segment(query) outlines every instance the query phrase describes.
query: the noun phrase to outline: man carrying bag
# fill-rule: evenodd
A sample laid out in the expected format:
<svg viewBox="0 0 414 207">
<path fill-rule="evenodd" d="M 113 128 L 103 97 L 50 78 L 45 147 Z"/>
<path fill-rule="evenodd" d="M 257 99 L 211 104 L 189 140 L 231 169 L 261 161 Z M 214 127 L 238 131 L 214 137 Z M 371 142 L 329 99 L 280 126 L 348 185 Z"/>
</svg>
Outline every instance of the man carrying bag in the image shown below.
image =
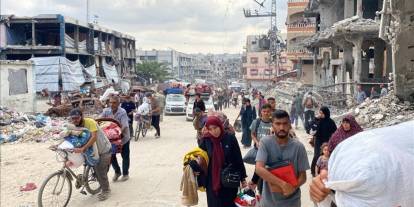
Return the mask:
<svg viewBox="0 0 414 207">
<path fill-rule="evenodd" d="M 260 140 L 260 143 L 256 158 L 256 172 L 264 181 L 262 195 L 261 206 L 265 207 L 272 206 L 278 206 L 301 207 L 301 197 L 300 186 L 306 182 L 306 170 L 310 169 L 309 163 L 304 145 L 296 139 L 294 139 L 289 136 L 289 132 L 291 128 L 290 119 L 288 113 L 282 110 L 278 110 L 272 114 L 272 127 L 275 135 L 268 136 Z M 287 165 L 272 166 L 275 163 L 280 163 L 285 161 Z M 285 174 L 288 177 L 278 176 L 281 174 Z M 265 166 L 270 166 L 270 170 Z"/>
</svg>

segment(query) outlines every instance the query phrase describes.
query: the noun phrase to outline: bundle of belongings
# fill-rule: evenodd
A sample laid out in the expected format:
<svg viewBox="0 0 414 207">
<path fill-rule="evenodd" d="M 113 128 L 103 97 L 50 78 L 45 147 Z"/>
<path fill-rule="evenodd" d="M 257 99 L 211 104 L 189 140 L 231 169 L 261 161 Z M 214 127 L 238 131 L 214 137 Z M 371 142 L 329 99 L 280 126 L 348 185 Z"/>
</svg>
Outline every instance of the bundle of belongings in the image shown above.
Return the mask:
<svg viewBox="0 0 414 207">
<path fill-rule="evenodd" d="M 208 114 L 208 116 L 214 116 L 218 117 L 223 124 L 224 125 L 224 129 L 227 133 L 231 134 L 235 134 L 235 130 L 233 126 L 229 123 L 229 119 L 228 118 L 223 112 L 215 111 L 209 111 Z"/>
<path fill-rule="evenodd" d="M 259 204 L 260 196 L 255 194 L 255 192 L 247 187 L 239 192 L 234 202 L 237 207 L 250 207 L 259 206 Z"/>
<path fill-rule="evenodd" d="M 71 124 L 68 124 L 64 127 L 67 128 L 59 134 L 59 137 L 65 140 L 59 147 L 62 149 L 68 149 L 79 148 L 83 146 L 88 142 L 91 137 L 91 134 L 89 130 L 85 128 L 75 126 Z M 70 167 L 74 167 L 74 168 L 78 167 L 83 164 L 82 160 L 79 156 L 83 157 L 87 165 L 91 166 L 95 166 L 99 161 L 99 156 L 97 147 L 95 142 L 91 147 L 87 148 L 85 152 L 81 155 L 77 153 L 68 153 L 68 163 L 65 163 Z"/>
<path fill-rule="evenodd" d="M 198 147 L 185 154 L 183 161 L 184 168 L 181 183 L 180 189 L 182 192 L 182 196 L 181 201 L 182 205 L 187 206 L 194 206 L 198 204 L 198 194 L 196 190 L 205 191 L 205 188 L 201 186 L 205 186 L 204 180 L 194 174 L 203 175 L 207 175 L 209 159 L 207 152 Z"/>
<path fill-rule="evenodd" d="M 112 146 L 112 154 L 120 153 L 122 149 L 122 137 L 121 132 L 122 134 L 121 128 L 116 123 L 109 121 L 105 121 L 103 122 L 99 122 L 99 126 L 103 131 L 106 136 L 109 140 Z"/>
<path fill-rule="evenodd" d="M 413 163 L 414 157 L 414 121 L 409 121 L 394 126 L 370 130 L 359 133 L 341 142 L 334 150 L 329 160 L 328 167 L 328 177 L 325 183 L 326 187 L 335 191 L 328 198 L 334 198 L 335 202 L 338 206 L 354 207 L 387 206 L 413 206 L 414 202 L 414 181 L 413 177 L 414 167 Z M 331 201 L 325 200 L 318 206 L 330 206 Z"/>
</svg>

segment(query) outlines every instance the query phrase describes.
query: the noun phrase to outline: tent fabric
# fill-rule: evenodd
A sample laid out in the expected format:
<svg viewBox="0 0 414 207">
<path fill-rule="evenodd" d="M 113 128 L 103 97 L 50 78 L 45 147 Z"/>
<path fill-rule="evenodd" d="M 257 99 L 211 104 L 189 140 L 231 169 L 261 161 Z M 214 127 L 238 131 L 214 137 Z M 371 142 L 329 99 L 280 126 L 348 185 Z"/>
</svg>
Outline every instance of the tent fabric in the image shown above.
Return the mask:
<svg viewBox="0 0 414 207">
<path fill-rule="evenodd" d="M 68 91 L 78 90 L 80 85 L 81 85 L 85 82 L 85 78 L 83 73 L 84 69 L 83 65 L 78 60 L 74 61 L 69 60 L 64 57 L 58 56 L 53 57 L 43 57 L 31 58 L 34 64 L 36 87 L 36 91 L 39 92 L 44 89 L 48 88 L 47 89 L 52 92 L 59 91 L 59 79 L 61 78 L 62 82 L 63 90 Z"/>
<path fill-rule="evenodd" d="M 96 71 L 96 65 L 95 64 L 88 67 L 84 68 L 84 72 L 85 78 L 86 81 L 90 81 L 95 83 L 97 82 Z"/>
<path fill-rule="evenodd" d="M 105 74 L 106 78 L 111 84 L 113 79 L 115 83 L 119 83 L 120 78 L 119 77 L 118 73 L 115 66 L 114 65 L 112 66 L 107 63 L 105 62 L 107 61 L 103 61 L 103 67 Z"/>
<path fill-rule="evenodd" d="M 37 58 L 33 58 L 29 59 L 32 60 L 34 64 L 36 92 L 39 92 L 43 90 L 43 89 L 47 89 L 52 92 L 59 91 L 59 80 L 60 62 L 60 58 L 63 58 L 61 57 L 39 57 Z"/>
<path fill-rule="evenodd" d="M 65 47 L 70 48 L 75 48 L 75 43 L 74 39 L 69 36 L 69 35 L 65 33 L 65 38 L 64 36 L 65 40 Z"/>
<path fill-rule="evenodd" d="M 79 90 L 79 86 L 83 84 L 85 82 L 85 78 L 83 72 L 84 67 L 83 66 L 80 62 L 79 60 L 73 61 L 71 61 L 63 57 L 59 60 L 61 60 L 60 64 L 62 67 L 61 73 L 62 77 L 63 91 L 68 91 Z"/>
</svg>

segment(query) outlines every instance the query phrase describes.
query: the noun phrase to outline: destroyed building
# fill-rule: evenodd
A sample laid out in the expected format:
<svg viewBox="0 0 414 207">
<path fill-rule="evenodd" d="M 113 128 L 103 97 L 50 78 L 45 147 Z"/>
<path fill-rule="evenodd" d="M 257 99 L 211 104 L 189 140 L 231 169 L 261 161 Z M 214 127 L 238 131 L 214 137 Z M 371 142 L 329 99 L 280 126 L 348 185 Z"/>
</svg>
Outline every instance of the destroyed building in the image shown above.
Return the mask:
<svg viewBox="0 0 414 207">
<path fill-rule="evenodd" d="M 0 60 L 26 60 L 33 58 L 56 56 L 63 57 L 70 61 L 79 61 L 85 69 L 93 66 L 95 75 L 102 77 L 109 76 L 104 69 L 106 65 L 109 68 L 115 67 L 117 72 L 121 78 L 130 77 L 134 72 L 136 63 L 135 46 L 135 39 L 131 36 L 93 24 L 83 23 L 75 19 L 57 14 L 49 14 L 45 15 L 39 15 L 32 17 L 19 17 L 12 15 L 0 15 Z"/>
<path fill-rule="evenodd" d="M 304 17 L 304 11 L 308 4 L 309 0 L 288 0 L 288 13 L 286 25 L 287 27 L 287 59 L 293 63 L 293 69 L 298 70 L 298 77 L 303 83 L 308 84 L 312 84 L 313 76 L 312 68 L 313 62 L 312 53 L 305 48 L 301 43 L 307 38 L 315 34 L 316 29 L 316 18 L 312 17 Z"/>
<path fill-rule="evenodd" d="M 405 100 L 414 100 L 414 38 L 409 38 L 409 34 L 413 32 L 413 19 L 414 2 L 410 0 L 403 0 L 393 1 L 394 11 L 399 8 L 398 17 L 402 22 L 399 28 L 405 31 L 399 35 L 400 39 L 396 41 L 398 46 L 392 46 L 391 41 L 385 41 L 379 36 L 381 15 L 377 12 L 382 10 L 383 6 L 391 2 L 387 0 L 310 0 L 304 15 L 308 17 L 316 17 L 317 33 L 310 38 L 304 41 L 304 45 L 313 52 L 313 67 L 314 77 L 313 82 L 315 86 L 349 95 L 353 94 L 356 84 L 361 84 L 367 93 L 372 86 L 378 90 L 381 83 L 388 83 L 394 79 L 394 89 L 397 96 Z"/>
</svg>

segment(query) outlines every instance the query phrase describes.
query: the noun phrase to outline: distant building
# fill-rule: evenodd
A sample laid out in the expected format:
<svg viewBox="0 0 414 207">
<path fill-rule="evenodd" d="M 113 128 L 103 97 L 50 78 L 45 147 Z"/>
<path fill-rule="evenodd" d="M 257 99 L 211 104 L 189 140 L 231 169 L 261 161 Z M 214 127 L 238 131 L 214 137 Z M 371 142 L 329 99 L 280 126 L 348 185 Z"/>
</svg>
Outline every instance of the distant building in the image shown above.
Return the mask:
<svg viewBox="0 0 414 207">
<path fill-rule="evenodd" d="M 34 57 L 62 56 L 72 61 L 79 60 L 84 67 L 88 67 L 92 65 L 96 65 L 96 74 L 105 78 L 104 65 L 109 65 L 114 66 L 121 77 L 127 77 L 134 73 L 136 61 L 135 52 L 135 39 L 131 36 L 93 24 L 89 24 L 83 23 L 78 20 L 58 14 L 47 14 L 31 17 L 17 17 L 13 15 L 0 15 L 0 60 L 27 60 Z"/>
<path fill-rule="evenodd" d="M 265 35 L 251 35 L 247 37 L 246 47 L 246 51 L 243 55 L 242 60 L 242 69 L 243 79 L 250 85 L 255 87 L 265 86 L 276 79 L 277 75 L 286 73 L 292 70 L 292 64 L 287 58 L 285 49 L 281 48 L 280 55 L 278 62 L 277 67 L 270 67 L 268 59 L 269 59 L 269 55 L 268 51 L 270 43 Z"/>
<path fill-rule="evenodd" d="M 209 54 L 188 54 L 172 50 L 137 50 L 137 62 L 139 63 L 145 61 L 154 61 L 165 64 L 172 78 L 193 82 L 196 79 L 201 79 L 213 82 L 222 81 L 232 79 L 240 79 L 241 57 L 237 54 L 214 54 L 216 55 Z"/>
<path fill-rule="evenodd" d="M 287 57 L 293 64 L 293 68 L 298 70 L 300 80 L 306 84 L 313 84 L 313 56 L 311 52 L 305 48 L 303 44 L 304 40 L 311 36 L 315 34 L 316 30 L 316 21 L 314 17 L 306 18 L 304 16 L 304 12 L 310 0 L 288 0 L 287 32 Z"/>
<path fill-rule="evenodd" d="M 174 50 L 138 50 L 136 51 L 137 57 L 137 61 L 138 63 L 142 63 L 144 61 L 153 61 L 157 62 L 162 63 L 167 67 L 169 74 L 173 77 L 177 78 L 179 77 L 179 73 L 180 53 Z"/>
</svg>

